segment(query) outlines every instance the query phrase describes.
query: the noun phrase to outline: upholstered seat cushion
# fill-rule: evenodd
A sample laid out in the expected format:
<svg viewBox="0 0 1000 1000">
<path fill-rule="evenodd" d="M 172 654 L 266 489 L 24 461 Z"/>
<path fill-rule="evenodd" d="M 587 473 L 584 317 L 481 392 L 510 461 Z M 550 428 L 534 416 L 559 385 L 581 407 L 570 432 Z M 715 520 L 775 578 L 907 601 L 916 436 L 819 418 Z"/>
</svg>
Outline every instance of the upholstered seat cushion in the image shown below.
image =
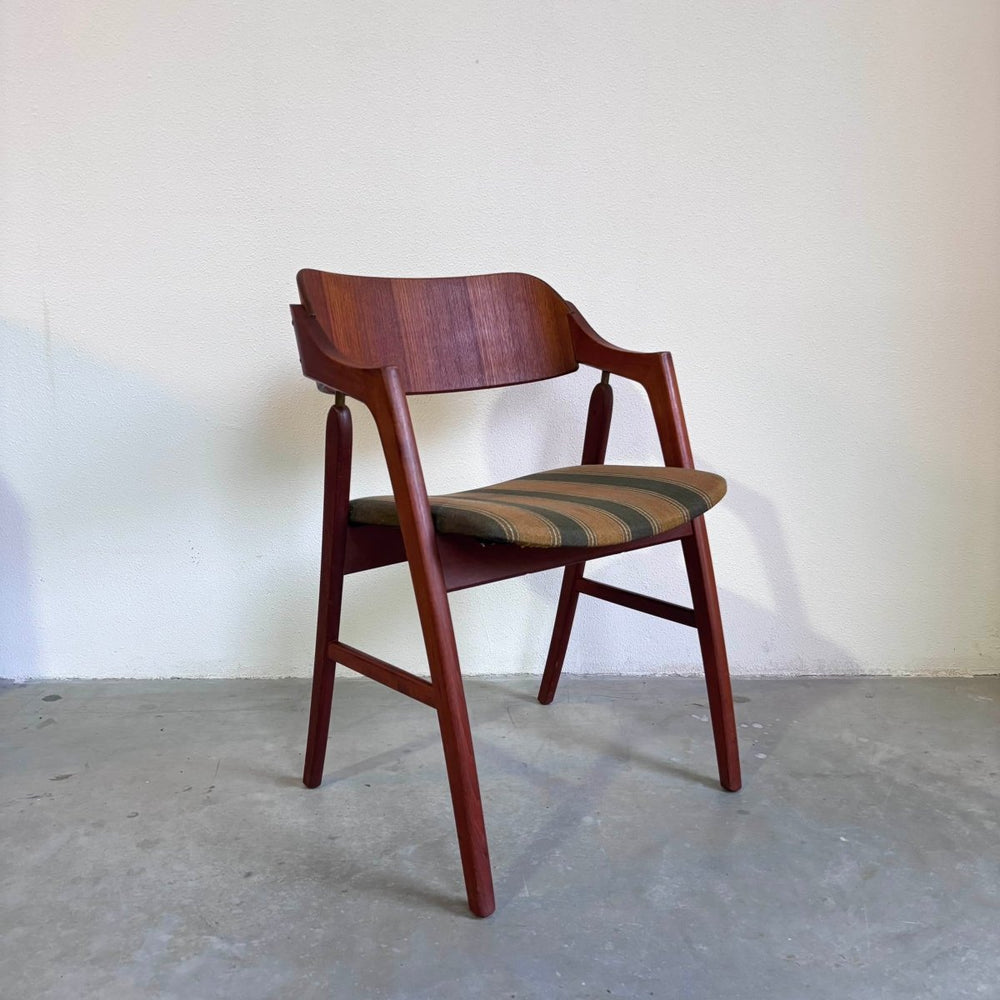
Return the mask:
<svg viewBox="0 0 1000 1000">
<path fill-rule="evenodd" d="M 619 544 L 664 533 L 704 513 L 724 496 L 727 484 L 720 476 L 702 471 L 679 468 L 603 465 L 580 465 L 529 475 L 480 489 L 429 497 L 434 526 L 439 533 L 468 535 L 488 542 L 547 548 L 565 546 L 596 547 Z M 399 525 L 395 500 L 388 495 L 355 499 L 350 506 L 350 522 L 358 524 Z"/>
</svg>

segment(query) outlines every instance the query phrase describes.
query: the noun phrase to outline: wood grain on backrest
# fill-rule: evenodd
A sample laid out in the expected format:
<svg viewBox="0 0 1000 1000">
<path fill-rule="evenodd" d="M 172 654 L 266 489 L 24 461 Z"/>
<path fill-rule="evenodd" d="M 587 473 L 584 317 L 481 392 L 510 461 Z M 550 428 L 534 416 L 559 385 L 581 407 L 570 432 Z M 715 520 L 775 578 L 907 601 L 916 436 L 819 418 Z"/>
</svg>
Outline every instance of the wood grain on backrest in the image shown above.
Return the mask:
<svg viewBox="0 0 1000 1000">
<path fill-rule="evenodd" d="M 397 366 L 407 393 L 429 393 L 498 386 L 548 378 L 574 371 L 577 367 L 570 335 L 565 301 L 543 281 L 526 274 L 510 273 L 451 278 L 405 279 L 362 277 L 303 269 L 297 277 L 303 306 L 317 318 L 336 351 L 351 363 L 366 366 Z"/>
</svg>

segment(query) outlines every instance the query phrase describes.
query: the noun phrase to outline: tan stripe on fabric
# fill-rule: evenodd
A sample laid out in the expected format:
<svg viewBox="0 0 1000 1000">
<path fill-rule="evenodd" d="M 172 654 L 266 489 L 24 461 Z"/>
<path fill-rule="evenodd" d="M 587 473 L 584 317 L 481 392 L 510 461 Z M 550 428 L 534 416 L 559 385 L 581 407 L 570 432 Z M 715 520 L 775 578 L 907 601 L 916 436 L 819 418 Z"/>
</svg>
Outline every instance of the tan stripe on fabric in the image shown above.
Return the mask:
<svg viewBox="0 0 1000 1000">
<path fill-rule="evenodd" d="M 671 467 L 643 467 L 596 465 L 566 467 L 536 474 L 528 481 L 545 481 L 544 477 L 552 475 L 565 475 L 605 477 L 626 477 L 638 480 L 651 479 L 667 484 L 676 484 L 699 493 L 707 502 L 712 503 L 712 495 L 704 490 L 701 484 L 705 482 L 707 477 L 722 480 L 713 473 L 706 473 L 700 470 Z M 627 488 L 642 488 L 638 481 L 636 486 Z M 609 488 L 616 488 L 615 484 L 609 484 Z M 557 480 L 564 484 L 568 480 Z M 520 482 L 524 480 L 514 480 Z"/>
<path fill-rule="evenodd" d="M 490 517 L 503 524 L 511 540 L 534 534 L 539 530 L 546 532 L 551 546 L 558 546 L 560 542 L 560 533 L 553 523 L 538 512 L 518 509 L 488 501 L 484 502 L 471 499 L 467 494 L 429 497 L 433 511 L 460 511 L 469 515 Z"/>
<path fill-rule="evenodd" d="M 662 504 L 686 518 L 690 510 L 683 504 L 673 498 L 649 491 L 626 487 L 534 479 L 520 479 L 479 491 L 480 495 L 488 496 L 492 491 L 510 488 L 522 492 L 563 494 L 568 498 L 577 498 L 584 503 L 589 499 L 599 499 L 629 507 L 644 516 L 655 529 L 658 519 L 649 512 Z M 706 503 L 711 503 L 706 496 Z M 553 502 L 546 498 L 545 502 Z"/>
<path fill-rule="evenodd" d="M 634 485 L 624 486 L 613 483 L 606 484 L 608 489 L 635 489 L 654 493 L 643 485 L 643 480 L 653 480 L 666 485 L 676 485 L 697 493 L 711 506 L 714 497 L 700 485 L 709 478 L 722 480 L 713 474 L 695 470 L 667 467 L 596 466 L 592 465 L 555 469 L 511 482 L 548 482 L 569 485 L 571 481 L 567 479 L 547 479 L 548 476 L 575 476 L 580 477 L 577 481 L 583 488 L 594 485 L 581 477 L 629 478 L 637 480 Z"/>
</svg>

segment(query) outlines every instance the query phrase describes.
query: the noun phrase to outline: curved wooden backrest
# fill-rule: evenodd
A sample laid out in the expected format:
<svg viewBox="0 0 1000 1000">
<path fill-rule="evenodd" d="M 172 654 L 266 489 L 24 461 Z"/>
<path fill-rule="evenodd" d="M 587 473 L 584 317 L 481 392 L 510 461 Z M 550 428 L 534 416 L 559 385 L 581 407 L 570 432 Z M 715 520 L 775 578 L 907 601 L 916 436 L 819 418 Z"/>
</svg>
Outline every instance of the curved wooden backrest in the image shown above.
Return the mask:
<svg viewBox="0 0 1000 1000">
<path fill-rule="evenodd" d="M 546 282 L 526 274 L 508 273 L 453 278 L 401 279 L 354 276 L 304 269 L 297 278 L 303 306 L 316 318 L 335 351 L 351 364 L 367 367 L 397 366 L 407 393 L 430 393 L 499 386 L 543 379 L 568 373 L 578 368 L 570 336 L 567 304 Z"/>
</svg>

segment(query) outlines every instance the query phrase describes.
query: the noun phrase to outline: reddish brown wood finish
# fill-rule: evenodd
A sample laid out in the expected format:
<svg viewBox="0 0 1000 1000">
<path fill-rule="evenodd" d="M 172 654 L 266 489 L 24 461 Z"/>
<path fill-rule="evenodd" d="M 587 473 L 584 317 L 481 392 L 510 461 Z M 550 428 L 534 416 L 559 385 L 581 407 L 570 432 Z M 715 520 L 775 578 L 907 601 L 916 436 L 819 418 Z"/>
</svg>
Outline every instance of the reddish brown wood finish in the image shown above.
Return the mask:
<svg viewBox="0 0 1000 1000">
<path fill-rule="evenodd" d="M 600 549 L 531 549 L 481 544 L 473 539 L 436 534 L 405 395 L 487 387 L 552 377 L 572 371 L 580 362 L 605 371 L 591 396 L 582 462 L 604 462 L 612 409 L 608 372 L 639 381 L 649 396 L 666 465 L 692 467 L 691 452 L 670 356 L 622 351 L 600 338 L 573 307 L 537 278 L 515 274 L 427 280 L 363 278 L 306 270 L 298 275 L 303 304 L 290 307 L 304 373 L 319 384 L 361 400 L 371 410 L 379 433 L 400 518 L 399 528 L 348 524 L 351 441 L 350 414 L 338 399 L 328 418 L 321 584 L 313 692 L 304 780 L 312 788 L 321 781 L 330 717 L 335 665 L 338 661 L 437 710 L 469 905 L 475 915 L 490 915 L 495 903 L 473 747 L 447 592 L 544 569 L 566 567 L 540 698 L 550 702 L 557 684 L 580 592 L 698 628 L 704 660 L 722 785 L 735 791 L 740 781 L 734 716 L 713 572 L 703 519 L 651 539 Z M 343 579 L 346 574 L 406 560 L 409 564 L 431 675 L 429 682 L 339 641 Z M 674 540 L 682 540 L 694 605 L 691 610 L 583 578 L 587 559 Z"/>
<path fill-rule="evenodd" d="M 447 590 L 451 592 L 545 570 L 563 567 L 623 552 L 679 540 L 691 533 L 691 525 L 685 524 L 663 534 L 620 544 L 596 548 L 527 548 L 496 544 L 485 544 L 474 539 L 458 535 L 439 535 L 437 545 L 444 572 Z M 405 547 L 398 527 L 375 525 L 352 525 L 348 528 L 346 575 L 406 561 Z"/>
<path fill-rule="evenodd" d="M 729 672 L 713 567 L 709 549 L 707 533 L 702 517 L 693 522 L 693 534 L 682 542 L 702 654 L 721 786 L 732 793 L 741 789 L 741 774 L 737 733 Z"/>
<path fill-rule="evenodd" d="M 427 393 L 471 389 L 532 381 L 565 374 L 576 369 L 564 302 L 545 282 L 526 274 L 500 274 L 427 280 L 357 277 L 303 269 L 297 277 L 303 305 L 317 317 L 331 347 L 349 364 L 362 367 L 397 367 L 404 393 Z M 329 381 L 330 386 L 347 391 L 345 387 Z"/>
<path fill-rule="evenodd" d="M 328 657 L 328 644 L 338 638 L 341 614 L 347 534 L 352 446 L 352 423 L 349 409 L 344 405 L 335 405 L 329 409 L 327 424 L 323 524 L 319 603 L 310 716 L 303 779 L 306 786 L 312 788 L 321 784 L 329 730 L 336 662 Z"/>
<path fill-rule="evenodd" d="M 691 627 L 697 627 L 695 610 L 586 578 L 582 578 L 578 585 L 578 592 L 591 596 L 653 616 L 658 617 Z"/>
<path fill-rule="evenodd" d="M 421 467 L 398 368 L 382 368 L 382 382 L 369 401 L 379 431 L 400 516 L 400 526 L 412 578 L 432 682 L 436 692 L 439 723 L 449 781 L 469 905 L 474 914 L 488 917 L 495 909 L 493 885 L 475 759 L 449 604 Z"/>
<path fill-rule="evenodd" d="M 737 791 L 741 786 L 738 740 L 729 674 L 713 567 L 703 517 L 692 522 L 692 535 L 682 541 L 702 653 L 721 783 L 726 790 Z M 581 362 L 639 382 L 645 389 L 650 402 L 665 465 L 693 468 L 692 453 L 672 359 L 668 352 L 645 354 L 620 350 L 599 336 L 573 306 L 569 304 L 570 324 L 577 356 Z"/>
<path fill-rule="evenodd" d="M 340 663 L 354 670 L 430 707 L 437 708 L 437 693 L 433 684 L 418 676 L 412 674 L 342 642 L 330 642 L 327 655 L 331 663 Z"/>
<path fill-rule="evenodd" d="M 571 567 L 593 559 L 677 540 L 690 534 L 690 526 L 686 524 L 663 534 L 616 545 L 594 548 L 578 548 L 570 547 L 554 549 L 524 548 L 513 546 L 487 546 L 470 544 L 468 539 L 457 540 L 461 536 L 441 536 L 439 547 L 449 592 L 554 568 Z M 496 550 L 483 552 L 484 548 Z"/>
<path fill-rule="evenodd" d="M 694 467 L 671 357 L 669 352 L 645 353 L 624 350 L 616 347 L 599 336 L 571 303 L 567 303 L 571 333 L 577 359 L 581 363 L 638 382 L 645 389 L 651 405 L 665 465 L 669 467 Z"/>
</svg>

